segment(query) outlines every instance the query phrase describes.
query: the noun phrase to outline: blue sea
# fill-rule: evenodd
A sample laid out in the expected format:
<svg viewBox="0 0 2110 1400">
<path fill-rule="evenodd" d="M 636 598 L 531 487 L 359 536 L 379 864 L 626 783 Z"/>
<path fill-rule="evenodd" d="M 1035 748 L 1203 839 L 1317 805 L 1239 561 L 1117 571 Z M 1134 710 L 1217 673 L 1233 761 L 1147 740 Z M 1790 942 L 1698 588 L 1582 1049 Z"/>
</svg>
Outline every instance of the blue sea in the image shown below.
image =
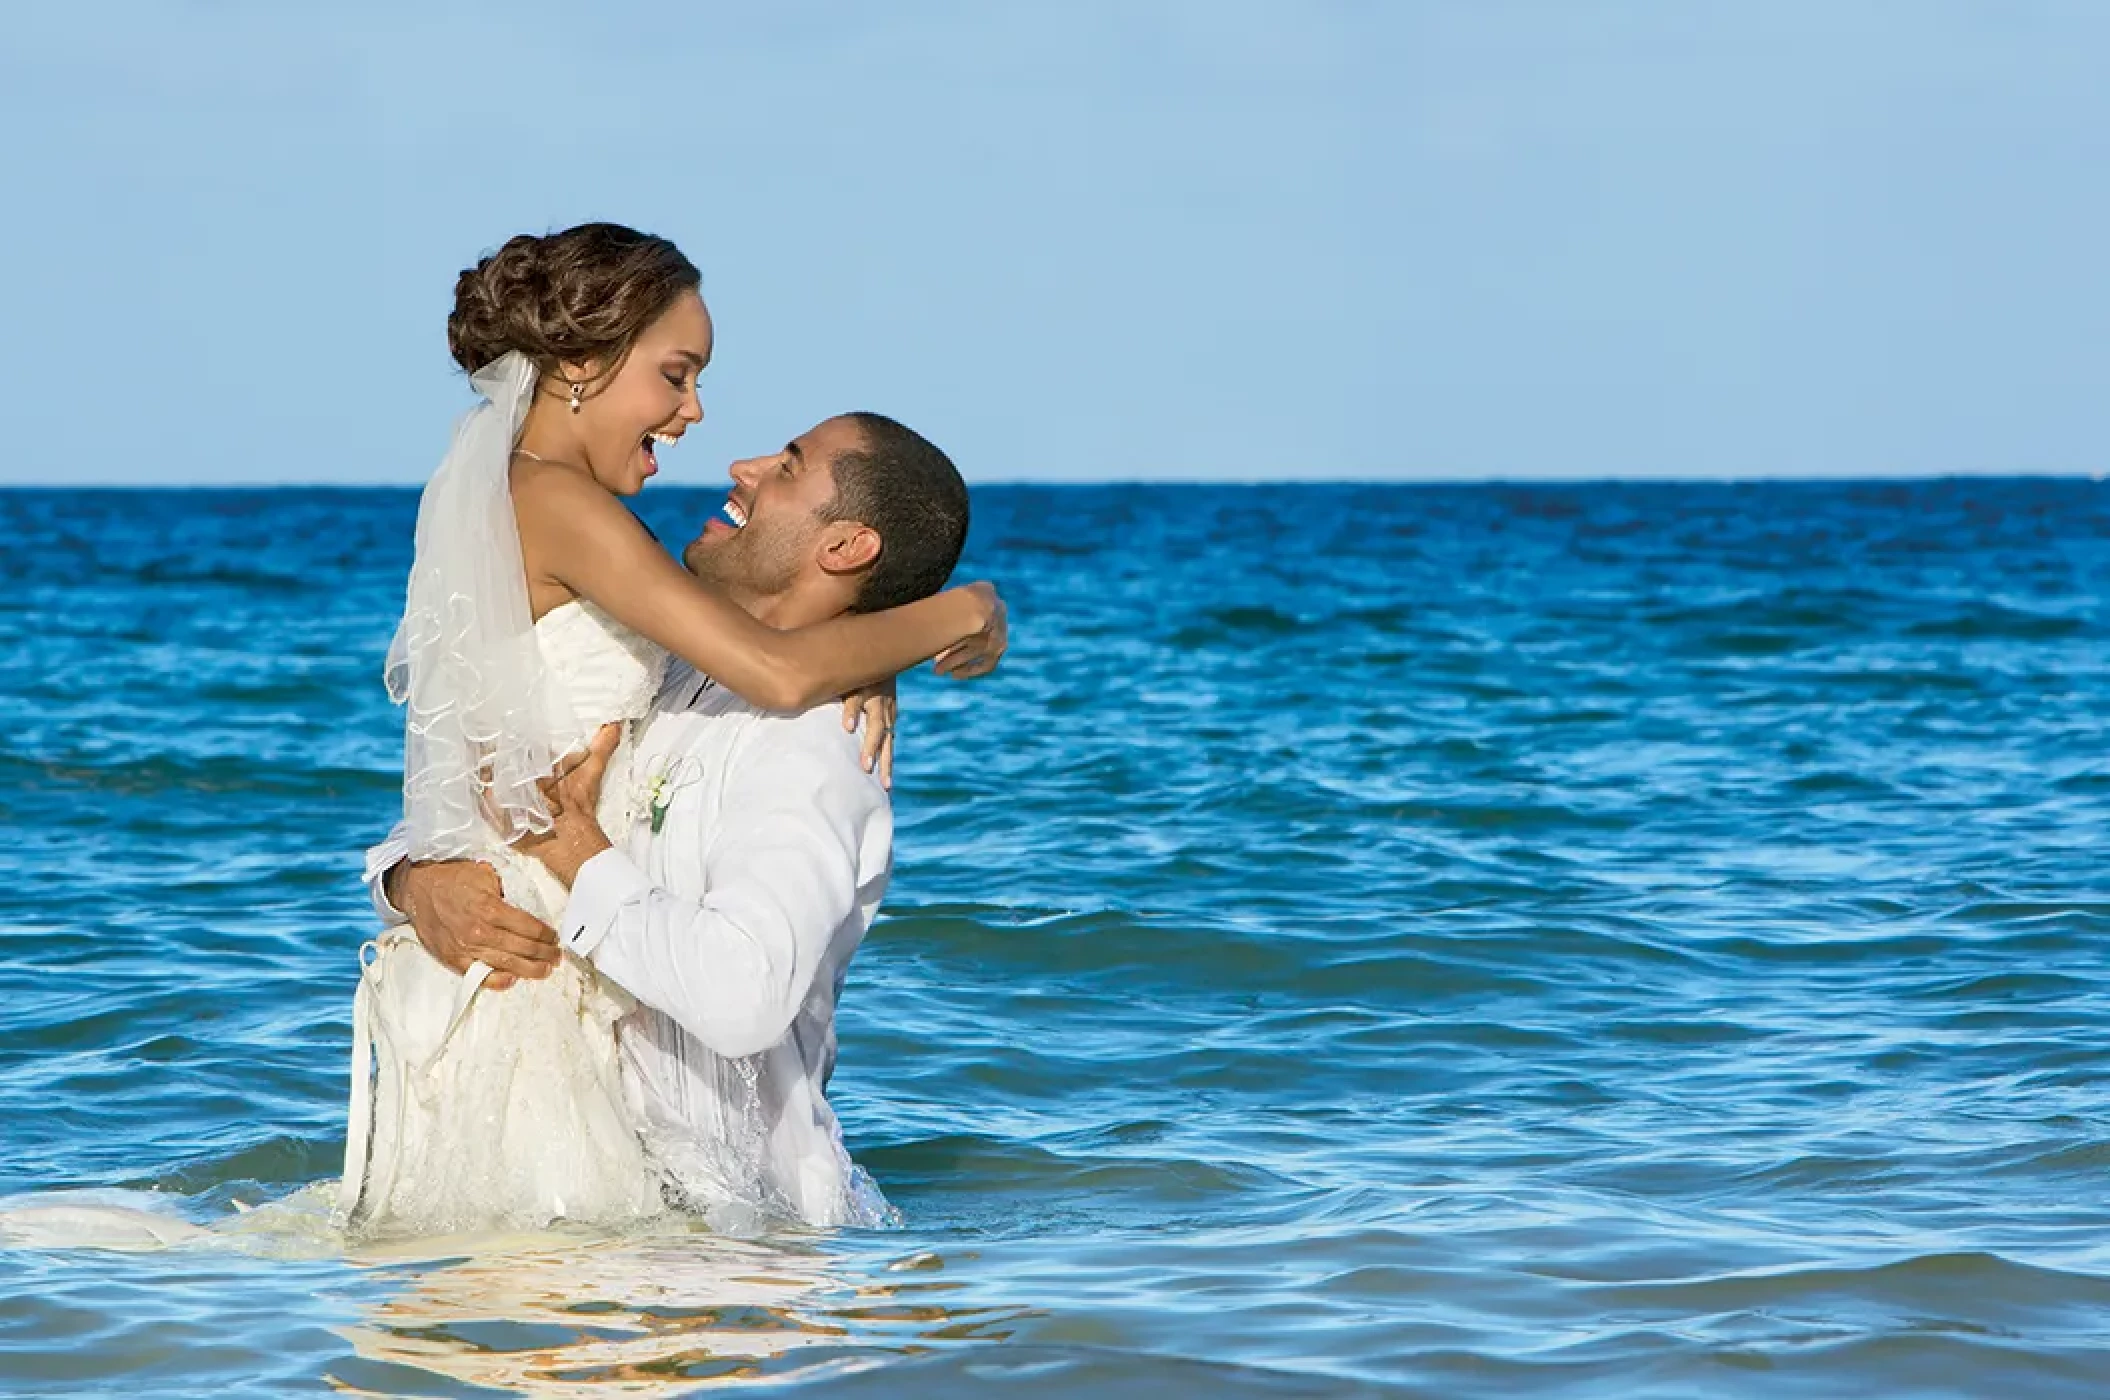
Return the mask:
<svg viewBox="0 0 2110 1400">
<path fill-rule="evenodd" d="M 996 579 L 1013 605 L 1014 653 L 986 682 L 905 681 L 896 883 L 845 990 L 835 1094 L 850 1144 L 905 1217 L 895 1232 L 513 1237 L 349 1257 L 323 1238 L 252 1227 L 340 1164 L 354 952 L 371 931 L 357 861 L 397 812 L 400 724 L 379 683 L 416 513 L 413 491 L 0 492 L 0 1196 L 142 1200 L 212 1230 L 205 1241 L 154 1253 L 0 1248 L 0 1390 L 29 1394 L 668 1395 L 738 1385 L 843 1396 L 2102 1396 L 2110 1378 L 2110 486 L 2072 479 L 1875 484 L 994 488 L 979 491 L 966 576 Z M 639 507 L 663 539 L 686 539 L 718 497 L 655 487 Z"/>
</svg>

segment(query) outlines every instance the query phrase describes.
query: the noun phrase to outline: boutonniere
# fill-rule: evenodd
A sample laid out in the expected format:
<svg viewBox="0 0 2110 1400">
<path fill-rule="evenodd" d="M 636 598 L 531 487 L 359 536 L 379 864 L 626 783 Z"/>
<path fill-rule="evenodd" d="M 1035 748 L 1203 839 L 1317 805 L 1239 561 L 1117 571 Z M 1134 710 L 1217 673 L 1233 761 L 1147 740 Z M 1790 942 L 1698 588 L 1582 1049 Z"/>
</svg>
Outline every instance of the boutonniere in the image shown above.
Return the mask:
<svg viewBox="0 0 2110 1400">
<path fill-rule="evenodd" d="M 641 796 L 643 805 L 648 813 L 650 830 L 654 835 L 661 832 L 667 810 L 677 792 L 701 778 L 694 760 L 682 759 L 661 768 L 646 780 Z"/>
</svg>

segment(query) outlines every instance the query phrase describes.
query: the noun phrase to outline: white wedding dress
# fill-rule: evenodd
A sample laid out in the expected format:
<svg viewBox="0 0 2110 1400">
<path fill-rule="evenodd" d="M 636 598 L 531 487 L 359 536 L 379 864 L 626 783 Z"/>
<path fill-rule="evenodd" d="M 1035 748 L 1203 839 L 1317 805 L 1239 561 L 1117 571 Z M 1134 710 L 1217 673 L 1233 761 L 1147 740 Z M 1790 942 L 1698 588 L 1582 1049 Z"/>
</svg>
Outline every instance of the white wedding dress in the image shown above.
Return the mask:
<svg viewBox="0 0 2110 1400">
<path fill-rule="evenodd" d="M 639 1116 L 620 1074 L 615 1024 L 633 1005 L 626 994 L 568 953 L 552 975 L 491 992 L 452 972 L 427 954 L 411 929 L 401 927 L 371 945 L 355 1000 L 351 1107 L 338 1215 L 356 1235 L 426 1235 L 490 1229 L 536 1229 L 560 1219 L 613 1225 L 662 1211 L 660 1181 L 635 1131 Z M 607 769 L 598 812 L 602 828 L 619 841 L 636 815 L 630 767 L 632 722 L 646 715 L 659 690 L 666 654 L 584 600 L 549 611 L 532 629 L 548 678 L 568 703 L 581 747 L 607 722 L 625 722 L 624 736 Z M 507 901 L 556 926 L 568 893 L 540 864 L 505 847 L 494 836 L 480 856 L 500 873 Z"/>
</svg>

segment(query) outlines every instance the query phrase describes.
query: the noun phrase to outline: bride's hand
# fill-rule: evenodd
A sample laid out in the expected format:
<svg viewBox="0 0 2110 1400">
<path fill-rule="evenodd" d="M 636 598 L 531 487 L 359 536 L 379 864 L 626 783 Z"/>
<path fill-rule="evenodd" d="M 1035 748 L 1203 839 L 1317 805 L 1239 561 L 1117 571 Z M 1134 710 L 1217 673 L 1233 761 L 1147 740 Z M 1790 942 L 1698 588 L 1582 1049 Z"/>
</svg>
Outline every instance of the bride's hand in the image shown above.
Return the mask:
<svg viewBox="0 0 2110 1400">
<path fill-rule="evenodd" d="M 890 789 L 893 770 L 895 728 L 898 716 L 897 680 L 890 679 L 851 693 L 843 700 L 843 724 L 846 732 L 856 732 L 861 720 L 864 728 L 861 750 L 861 761 L 866 771 L 876 773 L 884 787 Z"/>
<path fill-rule="evenodd" d="M 993 585 L 982 582 L 964 586 L 964 590 L 974 594 L 984 607 L 982 628 L 935 658 L 935 667 L 938 674 L 957 679 L 968 679 L 985 675 L 997 666 L 1008 647 L 1008 609 Z"/>
</svg>

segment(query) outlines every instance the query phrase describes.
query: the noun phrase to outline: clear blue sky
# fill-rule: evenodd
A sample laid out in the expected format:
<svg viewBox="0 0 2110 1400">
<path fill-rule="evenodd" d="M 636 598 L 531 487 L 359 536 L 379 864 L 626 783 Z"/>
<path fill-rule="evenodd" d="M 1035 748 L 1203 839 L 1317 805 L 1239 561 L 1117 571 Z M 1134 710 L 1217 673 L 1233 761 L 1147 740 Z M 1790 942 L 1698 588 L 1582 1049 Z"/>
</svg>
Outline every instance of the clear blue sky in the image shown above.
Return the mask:
<svg viewBox="0 0 2110 1400">
<path fill-rule="evenodd" d="M 770 448 L 829 412 L 866 406 L 899 415 L 948 447 L 973 479 L 1860 475 L 2105 470 L 2110 460 L 2110 12 L 2104 0 L 1769 2 L 1078 0 L 727 4 L 71 1 L 9 7 L 0 41 L 0 306 L 1 482 L 421 482 L 465 397 L 443 348 L 455 272 L 512 233 L 611 217 L 675 237 L 701 266 L 720 334 L 703 431 L 668 458 L 669 480 L 714 483 L 731 456 Z"/>
</svg>

